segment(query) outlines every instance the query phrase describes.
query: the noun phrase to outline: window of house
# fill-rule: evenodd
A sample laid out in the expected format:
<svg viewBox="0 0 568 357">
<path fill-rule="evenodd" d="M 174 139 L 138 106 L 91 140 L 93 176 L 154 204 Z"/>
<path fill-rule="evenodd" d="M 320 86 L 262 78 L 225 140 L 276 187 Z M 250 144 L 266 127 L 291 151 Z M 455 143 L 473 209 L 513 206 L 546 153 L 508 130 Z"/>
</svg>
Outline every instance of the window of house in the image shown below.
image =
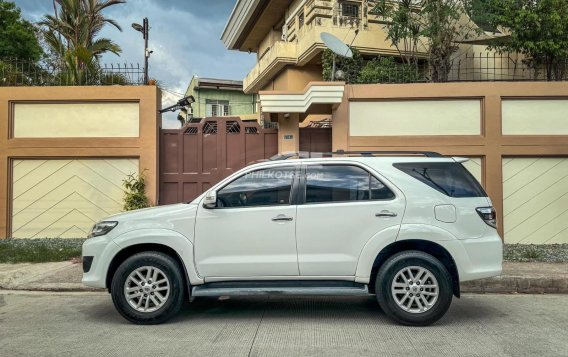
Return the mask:
<svg viewBox="0 0 568 357">
<path fill-rule="evenodd" d="M 302 28 L 304 24 L 304 14 L 302 11 L 298 16 L 298 20 L 299 28 Z"/>
<path fill-rule="evenodd" d="M 360 6 L 361 5 L 347 2 L 343 2 L 342 4 L 341 2 L 341 10 L 342 16 L 350 17 L 359 18 L 359 14 Z"/>
<path fill-rule="evenodd" d="M 357 166 L 345 165 L 316 165 L 307 167 L 306 178 L 306 203 L 342 202 L 393 199 L 395 194 L 367 171 Z"/>
<path fill-rule="evenodd" d="M 229 101 L 225 100 L 213 100 L 207 99 L 206 102 L 206 116 L 210 117 L 213 116 L 227 116 L 230 114 L 229 107 Z"/>
<path fill-rule="evenodd" d="M 248 173 L 236 179 L 217 192 L 217 206 L 220 208 L 230 208 L 263 206 L 290 205 L 290 193 L 295 171 L 294 166 L 278 168 L 259 170 Z"/>
</svg>

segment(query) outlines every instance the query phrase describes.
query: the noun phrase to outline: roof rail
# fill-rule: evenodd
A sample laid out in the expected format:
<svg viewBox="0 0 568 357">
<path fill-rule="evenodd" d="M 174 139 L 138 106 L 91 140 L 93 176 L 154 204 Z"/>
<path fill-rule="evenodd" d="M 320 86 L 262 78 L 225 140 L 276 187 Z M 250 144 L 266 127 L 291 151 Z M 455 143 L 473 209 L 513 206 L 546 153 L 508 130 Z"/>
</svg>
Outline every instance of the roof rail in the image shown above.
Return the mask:
<svg viewBox="0 0 568 357">
<path fill-rule="evenodd" d="M 369 157 L 372 157 L 376 155 L 422 155 L 426 157 L 444 157 L 443 155 L 437 152 L 427 151 L 414 151 L 408 150 L 386 151 L 352 151 L 339 150 L 332 152 L 296 152 L 290 153 L 280 154 L 273 156 L 268 160 L 273 161 L 285 160 L 296 157 L 299 158 L 313 158 L 330 157 L 334 155 L 357 155 Z"/>
<path fill-rule="evenodd" d="M 332 154 L 343 155 L 356 155 L 358 154 L 362 156 L 372 156 L 376 154 L 383 155 L 422 155 L 428 157 L 444 157 L 443 155 L 437 152 L 429 151 L 417 151 L 407 150 L 385 151 L 351 151 L 337 150 L 336 152 L 332 152 Z"/>
</svg>

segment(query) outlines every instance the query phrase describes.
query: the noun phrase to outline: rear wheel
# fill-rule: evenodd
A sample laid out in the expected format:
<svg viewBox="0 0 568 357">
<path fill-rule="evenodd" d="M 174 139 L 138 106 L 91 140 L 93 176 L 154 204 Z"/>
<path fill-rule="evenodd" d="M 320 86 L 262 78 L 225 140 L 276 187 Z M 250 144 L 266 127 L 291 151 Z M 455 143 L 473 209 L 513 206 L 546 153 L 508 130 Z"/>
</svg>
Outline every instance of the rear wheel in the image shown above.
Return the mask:
<svg viewBox="0 0 568 357">
<path fill-rule="evenodd" d="M 433 256 L 420 251 L 404 251 L 393 256 L 386 261 L 378 272 L 375 284 L 378 302 L 383 310 L 387 315 L 400 323 L 407 325 L 420 326 L 430 325 L 440 319 L 447 311 L 451 303 L 453 294 L 452 287 L 452 278 L 443 264 Z"/>
<path fill-rule="evenodd" d="M 122 316 L 133 323 L 142 324 L 159 324 L 170 318 L 177 313 L 183 304 L 183 280 L 180 267 L 172 257 L 159 252 L 142 252 L 134 255 L 125 260 L 119 267 L 113 277 L 112 281 L 111 292 L 114 305 Z"/>
</svg>

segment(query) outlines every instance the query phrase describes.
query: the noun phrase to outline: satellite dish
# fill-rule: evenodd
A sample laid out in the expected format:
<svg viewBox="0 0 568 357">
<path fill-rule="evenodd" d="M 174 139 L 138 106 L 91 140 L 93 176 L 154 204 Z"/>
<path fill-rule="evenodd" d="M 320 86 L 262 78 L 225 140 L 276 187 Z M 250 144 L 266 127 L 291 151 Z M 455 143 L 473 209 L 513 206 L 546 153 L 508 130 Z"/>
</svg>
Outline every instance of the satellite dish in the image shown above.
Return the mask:
<svg viewBox="0 0 568 357">
<path fill-rule="evenodd" d="M 329 49 L 334 53 L 339 56 L 343 57 L 352 58 L 353 57 L 353 53 L 348 45 L 335 36 L 331 34 L 326 32 L 322 32 L 320 36 L 322 41 L 327 47 Z"/>
</svg>

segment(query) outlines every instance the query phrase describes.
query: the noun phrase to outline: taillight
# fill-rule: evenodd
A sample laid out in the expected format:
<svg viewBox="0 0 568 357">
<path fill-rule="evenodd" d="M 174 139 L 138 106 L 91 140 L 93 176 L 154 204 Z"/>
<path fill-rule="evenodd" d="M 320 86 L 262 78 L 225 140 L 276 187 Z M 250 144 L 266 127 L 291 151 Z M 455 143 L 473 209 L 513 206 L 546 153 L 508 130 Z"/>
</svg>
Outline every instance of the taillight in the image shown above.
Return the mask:
<svg viewBox="0 0 568 357">
<path fill-rule="evenodd" d="M 492 207 L 479 207 L 475 209 L 479 215 L 483 220 L 486 224 L 494 228 L 496 228 L 496 224 L 497 220 L 496 213 L 495 209 Z"/>
</svg>

